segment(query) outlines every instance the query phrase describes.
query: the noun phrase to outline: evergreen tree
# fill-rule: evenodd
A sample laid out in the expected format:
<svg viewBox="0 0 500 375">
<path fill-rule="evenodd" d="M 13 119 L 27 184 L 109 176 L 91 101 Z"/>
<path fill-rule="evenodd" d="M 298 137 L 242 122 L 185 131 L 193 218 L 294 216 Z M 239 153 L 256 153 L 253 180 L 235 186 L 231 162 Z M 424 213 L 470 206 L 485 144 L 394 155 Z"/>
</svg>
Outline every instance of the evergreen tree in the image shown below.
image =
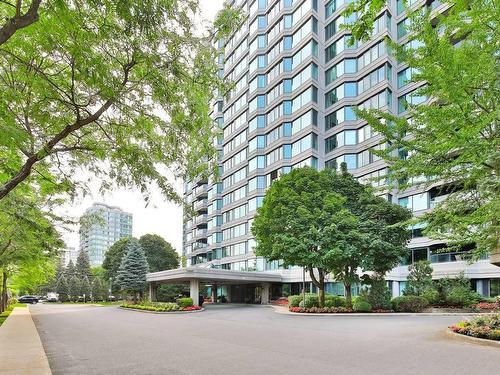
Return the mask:
<svg viewBox="0 0 500 375">
<path fill-rule="evenodd" d="M 101 282 L 99 278 L 95 277 L 93 281 L 91 287 L 91 294 L 92 300 L 93 302 L 97 302 L 103 300 L 103 287 Z"/>
<path fill-rule="evenodd" d="M 91 270 L 89 257 L 87 252 L 83 250 L 80 250 L 77 258 L 75 270 L 75 274 L 81 281 L 85 277 L 89 278 L 89 280 L 92 276 L 92 272 Z"/>
<path fill-rule="evenodd" d="M 66 276 L 64 274 L 58 279 L 56 290 L 59 296 L 59 301 L 63 302 L 67 302 L 69 299 L 69 288 Z"/>
<path fill-rule="evenodd" d="M 127 246 L 126 252 L 122 259 L 119 270 L 118 269 L 117 281 L 121 289 L 122 290 L 132 294 L 135 302 L 137 299 L 137 294 L 143 295 L 142 294 L 146 287 L 146 274 L 148 271 L 148 265 L 146 257 L 140 245 L 139 241 L 135 239 L 131 239 Z"/>
<path fill-rule="evenodd" d="M 76 276 L 72 276 L 69 280 L 68 284 L 69 290 L 70 300 L 77 303 L 80 290 L 80 281 Z"/>
<path fill-rule="evenodd" d="M 67 280 L 70 280 L 75 274 L 75 267 L 72 261 L 71 259 L 67 266 L 64 272 L 64 274 Z"/>
<path fill-rule="evenodd" d="M 409 266 L 409 274 L 407 278 L 407 284 L 403 294 L 407 295 L 422 295 L 428 290 L 432 288 L 432 275 L 433 269 L 430 261 L 423 260 L 414 263 Z"/>
<path fill-rule="evenodd" d="M 91 286 L 89 280 L 90 279 L 86 276 L 85 276 L 81 279 L 79 279 L 80 287 L 79 295 L 83 296 L 84 298 L 84 302 L 86 302 L 90 300 L 91 294 Z"/>
</svg>

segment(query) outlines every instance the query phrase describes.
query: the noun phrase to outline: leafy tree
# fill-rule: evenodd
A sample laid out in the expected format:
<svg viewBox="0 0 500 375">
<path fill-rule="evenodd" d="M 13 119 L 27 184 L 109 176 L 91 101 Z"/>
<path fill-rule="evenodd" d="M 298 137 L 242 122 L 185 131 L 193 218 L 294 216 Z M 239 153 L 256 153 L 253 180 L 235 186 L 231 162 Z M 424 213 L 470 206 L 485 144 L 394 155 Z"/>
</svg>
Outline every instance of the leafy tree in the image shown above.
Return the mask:
<svg viewBox="0 0 500 375">
<path fill-rule="evenodd" d="M 300 168 L 293 170 L 288 174 L 275 181 L 267 191 L 262 206 L 257 211 L 252 228 L 252 232 L 257 240 L 256 254 L 265 257 L 270 260 L 277 260 L 282 259 L 285 265 L 294 265 L 304 267 L 308 272 L 314 285 L 319 289 L 319 304 L 323 306 L 326 277 L 329 272 L 331 258 L 329 252 L 330 236 L 339 236 L 346 232 L 346 228 L 352 226 L 355 219 L 348 210 L 344 208 L 345 198 L 331 190 L 326 172 L 319 173 L 313 168 Z"/>
<path fill-rule="evenodd" d="M 106 270 L 101 266 L 94 266 L 96 267 L 92 267 L 91 270 L 92 278 L 98 278 L 102 281 L 104 281 L 106 277 L 105 274 L 106 274 Z"/>
<path fill-rule="evenodd" d="M 417 295 L 421 296 L 429 289 L 433 287 L 432 282 L 432 275 L 433 269 L 431 265 L 430 261 L 424 260 L 413 263 L 409 267 L 409 274 L 407 278 L 407 283 L 404 292 L 405 295 Z"/>
<path fill-rule="evenodd" d="M 72 276 L 69 280 L 68 284 L 68 288 L 70 297 L 71 302 L 76 302 L 78 301 L 79 293 L 81 289 L 81 282 L 76 276 Z"/>
<path fill-rule="evenodd" d="M 66 302 L 70 300 L 70 291 L 67 279 L 65 275 L 62 275 L 58 280 L 56 290 L 58 294 L 59 301 L 64 302 Z"/>
<path fill-rule="evenodd" d="M 122 258 L 126 251 L 128 245 L 133 238 L 122 238 L 116 242 L 109 248 L 105 254 L 105 258 L 103 262 L 102 266 L 105 271 L 105 279 L 108 283 L 110 279 L 112 283 L 112 289 L 113 293 L 119 291 L 119 285 L 115 283 L 115 282 L 121 262 Z"/>
<path fill-rule="evenodd" d="M 57 218 L 51 211 L 52 203 L 48 201 L 42 201 L 29 187 L 24 187 L 12 194 L 7 198 L 0 201 L 0 270 L 2 281 L 0 299 L 0 312 L 6 307 L 8 294 L 7 289 L 9 278 L 21 274 L 27 276 L 25 280 L 17 276 L 16 282 L 20 284 L 24 282 L 23 287 L 33 290 L 37 287 L 36 283 L 45 284 L 54 273 L 54 264 L 51 263 L 56 257 L 60 248 L 64 245 L 53 223 Z"/>
<path fill-rule="evenodd" d="M 148 265 L 146 257 L 138 240 L 134 239 L 131 239 L 126 248 L 126 252 L 123 256 L 117 276 L 117 281 L 122 291 L 124 291 L 132 294 L 135 302 L 137 299 L 137 294 L 143 295 L 142 294 L 146 287 L 146 274 L 148 271 Z"/>
<path fill-rule="evenodd" d="M 271 260 L 283 259 L 285 265 L 299 265 L 308 269 L 312 282 L 319 288 L 320 306 L 324 301 L 324 285 L 326 275 L 331 272 L 334 278 L 344 283 L 347 304 L 351 306 L 351 285 L 359 280 L 358 271 L 373 271 L 382 275 L 395 266 L 405 254 L 409 233 L 403 223 L 411 217 L 410 211 L 374 195 L 370 188 L 361 184 L 346 171 L 344 162 L 341 175 L 332 169 L 319 172 L 311 168 L 296 169 L 273 183 L 266 193 L 262 207 L 258 209 L 252 229 L 257 241 L 256 254 L 266 257 Z"/>
<path fill-rule="evenodd" d="M 164 240 L 161 236 L 152 234 L 145 234 L 138 240 L 146 256 L 148 263 L 150 272 L 154 272 L 172 269 L 179 267 L 179 256 L 171 244 Z"/>
<path fill-rule="evenodd" d="M 91 296 L 91 285 L 88 277 L 87 276 L 83 276 L 85 277 L 79 279 L 80 283 L 80 286 L 79 295 L 84 296 L 84 302 L 86 302 L 90 300 Z"/>
<path fill-rule="evenodd" d="M 450 7 L 446 14 L 437 16 L 426 7 L 410 12 L 410 24 L 407 28 L 410 36 L 419 46 L 415 48 L 407 48 L 390 43 L 398 62 L 407 64 L 412 71 L 411 82 L 422 82 L 417 94 L 431 99 L 428 104 L 416 106 L 407 105 L 409 118 L 378 111 L 360 111 L 359 115 L 383 135 L 390 146 L 379 153 L 389 163 L 393 178 L 401 183 L 399 189 L 404 189 L 416 181 L 422 187 L 429 188 L 438 184 L 444 186 L 436 192 L 448 197 L 436 205 L 431 212 L 418 218 L 428 226 L 423 233 L 433 238 L 446 240 L 450 248 L 457 248 L 474 243 L 476 247 L 472 254 L 474 260 L 488 252 L 496 251 L 499 247 L 500 229 L 498 213 L 500 209 L 500 158 L 499 107 L 498 64 L 499 16 L 498 3 L 490 0 L 448 2 Z M 356 38 L 365 38 L 371 30 L 375 14 L 385 5 L 385 1 L 358 0 L 348 6 L 348 12 L 358 11 L 358 21 L 350 28 Z M 400 159 L 398 154 L 408 156 Z"/>
<path fill-rule="evenodd" d="M 40 191 L 47 189 L 73 193 L 83 182 L 74 171 L 83 167 L 103 180 L 102 187 L 135 185 L 146 193 L 151 182 L 155 182 L 167 198 L 180 200 L 169 180 L 168 171 L 175 170 L 178 176 L 207 172 L 207 163 L 201 161 L 216 154 L 211 141 L 218 128 L 209 115 L 211 98 L 218 89 L 223 93 L 227 90 L 218 76 L 217 58 L 218 52 L 213 42 L 228 35 L 240 18 L 238 10 L 225 9 L 212 28 L 202 35 L 197 34 L 195 23 L 199 14 L 198 0 L 161 0 L 136 2 L 131 0 L 87 1 L 80 0 L 43 2 L 32 0 L 30 4 L 19 0 L 20 9 L 6 1 L 0 3 L 0 93 L 0 159 L 0 201 L 21 184 L 30 184 Z"/>
<path fill-rule="evenodd" d="M 377 275 L 370 276 L 368 275 L 364 275 L 363 280 L 364 285 L 361 293 L 360 298 L 365 299 L 371 305 L 373 309 L 377 309 L 390 310 L 391 308 L 392 291 L 388 288 L 387 283 L 383 276 Z"/>
<path fill-rule="evenodd" d="M 68 280 L 70 279 L 74 276 L 76 276 L 76 269 L 72 261 L 71 259 L 66 267 L 64 274 Z"/>
<path fill-rule="evenodd" d="M 83 250 L 80 250 L 77 259 L 75 269 L 75 274 L 78 278 L 82 279 L 86 277 L 91 279 L 92 275 L 92 271 L 91 270 L 89 257 L 87 252 Z"/>
</svg>

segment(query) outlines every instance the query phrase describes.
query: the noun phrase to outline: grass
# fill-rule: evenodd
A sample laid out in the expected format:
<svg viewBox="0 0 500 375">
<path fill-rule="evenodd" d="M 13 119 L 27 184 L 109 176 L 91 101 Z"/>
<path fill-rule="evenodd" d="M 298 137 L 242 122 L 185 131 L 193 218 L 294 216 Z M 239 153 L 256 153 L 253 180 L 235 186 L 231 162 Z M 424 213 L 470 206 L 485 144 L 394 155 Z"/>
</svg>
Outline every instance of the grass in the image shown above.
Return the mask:
<svg viewBox="0 0 500 375">
<path fill-rule="evenodd" d="M 107 306 L 120 305 L 121 303 L 121 301 L 110 302 L 104 301 L 100 301 L 102 302 L 62 302 L 62 303 L 62 304 L 79 305 L 98 305 Z M 59 302 L 57 303 L 60 304 L 61 302 Z"/>
<path fill-rule="evenodd" d="M 17 304 L 10 305 L 8 309 L 2 313 L 0 315 L 0 327 L 11 313 L 13 308 L 16 307 L 26 307 L 26 304 L 20 303 L 15 303 Z"/>
</svg>

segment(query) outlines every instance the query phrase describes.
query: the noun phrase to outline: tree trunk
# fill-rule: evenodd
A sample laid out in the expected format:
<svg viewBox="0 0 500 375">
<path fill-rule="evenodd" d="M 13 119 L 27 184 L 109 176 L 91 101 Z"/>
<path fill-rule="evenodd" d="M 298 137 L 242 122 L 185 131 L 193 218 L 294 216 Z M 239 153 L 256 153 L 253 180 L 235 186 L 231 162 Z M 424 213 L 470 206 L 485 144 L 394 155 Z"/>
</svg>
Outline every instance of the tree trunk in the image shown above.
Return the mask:
<svg viewBox="0 0 500 375">
<path fill-rule="evenodd" d="M 352 308 L 352 299 L 351 290 L 351 286 L 350 282 L 344 282 L 346 304 L 348 308 Z"/>
<path fill-rule="evenodd" d="M 5 270 L 3 270 L 2 275 L 2 286 L 0 302 L 0 313 L 6 310 L 7 306 L 7 298 L 8 300 L 7 291 L 7 274 Z"/>
<path fill-rule="evenodd" d="M 319 278 L 316 278 L 315 273 L 314 275 L 314 270 L 312 267 L 308 267 L 309 272 L 311 279 L 313 283 L 318 289 L 318 295 L 319 307 L 323 307 L 324 306 L 325 296 L 325 275 L 323 270 L 318 268 Z"/>
</svg>

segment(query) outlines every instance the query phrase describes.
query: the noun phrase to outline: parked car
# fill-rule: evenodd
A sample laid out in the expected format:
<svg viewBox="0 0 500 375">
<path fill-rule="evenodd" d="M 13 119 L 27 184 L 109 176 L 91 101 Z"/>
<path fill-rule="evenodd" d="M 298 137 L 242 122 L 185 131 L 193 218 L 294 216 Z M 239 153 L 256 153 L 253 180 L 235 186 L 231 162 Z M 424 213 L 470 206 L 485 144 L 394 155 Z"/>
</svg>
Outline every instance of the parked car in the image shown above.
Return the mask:
<svg viewBox="0 0 500 375">
<path fill-rule="evenodd" d="M 39 298 L 35 296 L 25 295 L 27 296 L 22 296 L 18 298 L 18 302 L 21 303 L 25 303 L 34 304 L 38 303 L 39 299 Z"/>
<path fill-rule="evenodd" d="M 52 292 L 48 292 L 50 293 L 47 293 L 47 296 L 46 301 L 49 302 L 56 302 L 58 301 L 58 297 L 57 293 Z"/>
<path fill-rule="evenodd" d="M 116 301 L 116 297 L 112 295 L 110 295 L 107 297 L 107 301 L 110 302 L 114 302 Z"/>
</svg>

